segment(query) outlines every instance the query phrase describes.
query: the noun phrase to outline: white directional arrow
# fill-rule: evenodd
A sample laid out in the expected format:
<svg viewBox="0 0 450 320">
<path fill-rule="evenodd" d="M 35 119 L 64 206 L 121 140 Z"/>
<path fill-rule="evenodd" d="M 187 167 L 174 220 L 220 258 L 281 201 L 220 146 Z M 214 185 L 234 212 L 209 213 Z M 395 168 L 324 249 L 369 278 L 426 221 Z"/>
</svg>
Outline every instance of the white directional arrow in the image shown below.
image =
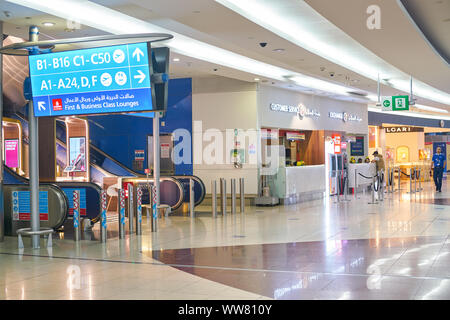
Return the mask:
<svg viewBox="0 0 450 320">
<path fill-rule="evenodd" d="M 143 81 L 146 77 L 146 75 L 140 70 L 138 70 L 139 75 L 138 73 L 138 75 L 134 75 L 135 80 L 136 79 L 139 79 L 138 83 L 142 83 Z"/>
<path fill-rule="evenodd" d="M 136 48 L 133 53 L 132 56 L 134 59 L 136 56 L 137 61 L 140 62 L 140 57 L 142 56 L 143 58 L 144 54 L 139 48 Z"/>
<path fill-rule="evenodd" d="M 40 111 L 44 111 L 46 110 L 45 106 L 45 102 L 43 101 L 38 101 L 38 110 Z"/>
</svg>

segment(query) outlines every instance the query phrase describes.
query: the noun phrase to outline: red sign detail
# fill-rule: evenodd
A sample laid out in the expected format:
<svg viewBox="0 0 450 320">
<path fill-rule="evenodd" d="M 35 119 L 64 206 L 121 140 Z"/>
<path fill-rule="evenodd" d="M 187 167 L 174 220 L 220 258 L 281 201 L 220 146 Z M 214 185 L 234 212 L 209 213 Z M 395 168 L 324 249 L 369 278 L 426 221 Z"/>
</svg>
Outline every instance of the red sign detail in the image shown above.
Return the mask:
<svg viewBox="0 0 450 320">
<path fill-rule="evenodd" d="M 62 111 L 63 109 L 62 103 L 62 99 L 52 99 L 53 110 L 56 111 Z"/>
</svg>

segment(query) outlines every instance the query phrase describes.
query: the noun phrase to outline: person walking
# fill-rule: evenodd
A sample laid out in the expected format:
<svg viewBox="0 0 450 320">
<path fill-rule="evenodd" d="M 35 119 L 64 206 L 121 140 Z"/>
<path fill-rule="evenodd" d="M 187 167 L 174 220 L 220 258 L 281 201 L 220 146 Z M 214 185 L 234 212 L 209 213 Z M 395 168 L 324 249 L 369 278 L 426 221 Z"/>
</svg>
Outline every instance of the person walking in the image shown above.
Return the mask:
<svg viewBox="0 0 450 320">
<path fill-rule="evenodd" d="M 433 177 L 437 192 L 441 192 L 443 175 L 444 169 L 446 166 L 446 157 L 442 154 L 442 150 L 441 147 L 437 147 L 436 152 L 433 156 L 432 161 Z"/>
</svg>

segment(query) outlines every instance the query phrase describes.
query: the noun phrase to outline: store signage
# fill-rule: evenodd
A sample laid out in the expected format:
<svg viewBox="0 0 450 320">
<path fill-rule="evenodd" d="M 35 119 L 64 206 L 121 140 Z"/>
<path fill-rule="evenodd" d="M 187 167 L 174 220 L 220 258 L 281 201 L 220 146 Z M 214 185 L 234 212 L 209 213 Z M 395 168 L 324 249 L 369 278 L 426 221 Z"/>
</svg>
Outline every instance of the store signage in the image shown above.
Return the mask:
<svg viewBox="0 0 450 320">
<path fill-rule="evenodd" d="M 29 66 L 35 117 L 52 116 L 127 112 L 153 111 L 150 77 L 149 57 L 150 47 L 148 43 L 130 44 L 70 51 L 29 56 Z"/>
<path fill-rule="evenodd" d="M 279 112 L 294 113 L 298 114 L 300 118 L 307 117 L 320 117 L 320 112 L 317 110 L 308 108 L 302 104 L 300 104 L 297 106 L 288 105 L 273 103 L 270 104 L 270 109 L 273 111 Z"/>
<path fill-rule="evenodd" d="M 334 143 L 334 154 L 340 154 L 341 152 L 341 136 L 336 134 L 333 134 L 332 137 L 332 139 Z"/>
<path fill-rule="evenodd" d="M 405 111 L 409 110 L 409 96 L 407 95 L 401 95 L 397 96 L 394 96 L 382 97 L 381 102 L 383 112 L 384 111 Z"/>
<path fill-rule="evenodd" d="M 329 112 L 329 117 L 333 119 L 339 119 L 345 122 L 351 121 L 355 121 L 359 122 L 362 121 L 362 118 L 354 114 L 350 114 L 345 112 Z"/>
<path fill-rule="evenodd" d="M 300 107 L 298 106 L 282 105 L 284 104 L 271 103 L 270 105 L 270 109 L 273 111 L 291 113 L 299 113 L 300 111 Z"/>
<path fill-rule="evenodd" d="M 400 133 L 417 132 L 424 132 L 424 128 L 420 127 L 401 126 L 397 126 L 393 127 L 386 127 L 384 128 L 386 133 Z"/>
<path fill-rule="evenodd" d="M 299 116 L 300 118 L 307 117 L 320 117 L 320 113 L 319 111 L 314 109 L 310 109 L 301 104 L 299 105 L 300 107 Z"/>
<path fill-rule="evenodd" d="M 289 140 L 305 140 L 305 133 L 291 132 L 287 132 L 286 135 L 286 139 Z"/>
<path fill-rule="evenodd" d="M 278 139 L 278 131 L 276 130 L 272 130 L 262 129 L 261 132 L 261 138 L 264 139 Z"/>
</svg>

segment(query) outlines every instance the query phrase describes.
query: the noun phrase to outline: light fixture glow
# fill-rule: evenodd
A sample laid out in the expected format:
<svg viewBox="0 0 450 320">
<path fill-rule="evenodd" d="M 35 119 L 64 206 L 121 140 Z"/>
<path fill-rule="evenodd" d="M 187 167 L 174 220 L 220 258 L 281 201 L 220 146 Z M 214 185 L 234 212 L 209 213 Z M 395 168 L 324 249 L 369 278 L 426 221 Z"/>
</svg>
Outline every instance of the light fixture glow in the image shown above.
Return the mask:
<svg viewBox="0 0 450 320">
<path fill-rule="evenodd" d="M 379 73 L 383 78 L 396 79 L 385 83 L 388 85 L 405 92 L 409 92 L 410 76 L 380 58 L 356 41 L 318 13 L 304 1 L 297 1 L 295 5 L 287 5 L 282 1 L 240 0 L 214 0 L 222 5 L 294 44 L 330 61 L 362 75 L 377 82 Z M 432 87 L 414 78 L 414 94 L 423 98 L 450 105 L 450 94 Z M 310 27 L 314 22 L 314 28 Z"/>
<path fill-rule="evenodd" d="M 9 2 L 24 6 L 63 18 L 70 19 L 74 16 L 79 17 L 79 23 L 115 34 L 134 33 L 168 33 L 173 34 L 174 38 L 164 43 L 174 51 L 174 52 L 208 62 L 257 75 L 266 78 L 287 82 L 290 80 L 285 76 L 296 77 L 295 83 L 300 83 L 304 86 L 323 91 L 327 91 L 331 89 L 333 93 L 345 94 L 349 89 L 341 86 L 311 77 L 250 58 L 194 39 L 124 14 L 114 10 L 89 1 L 59 0 L 59 5 L 55 6 L 53 0 L 6 0 Z M 121 26 L 127 25 L 126 30 Z"/>
<path fill-rule="evenodd" d="M 55 25 L 55 23 L 51 22 L 44 22 L 41 24 L 47 27 L 51 27 Z"/>
<path fill-rule="evenodd" d="M 173 60 L 174 62 L 178 62 L 181 60 L 178 58 L 174 58 Z"/>
</svg>

